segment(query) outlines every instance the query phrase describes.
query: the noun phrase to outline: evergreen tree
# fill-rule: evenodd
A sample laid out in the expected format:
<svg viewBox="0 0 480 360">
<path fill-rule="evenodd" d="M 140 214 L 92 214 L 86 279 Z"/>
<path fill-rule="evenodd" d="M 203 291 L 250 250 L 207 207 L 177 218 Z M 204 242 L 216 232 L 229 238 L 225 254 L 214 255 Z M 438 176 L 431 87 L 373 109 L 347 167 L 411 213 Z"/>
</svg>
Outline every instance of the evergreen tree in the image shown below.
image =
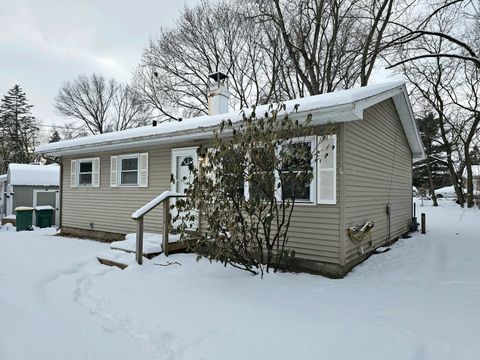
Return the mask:
<svg viewBox="0 0 480 360">
<path fill-rule="evenodd" d="M 54 130 L 51 135 L 49 139 L 49 143 L 59 142 L 61 139 L 61 138 L 57 130 Z"/>
<path fill-rule="evenodd" d="M 30 109 L 34 106 L 29 104 L 25 93 L 19 85 L 15 85 L 3 98 L 0 105 L 0 173 L 6 173 L 9 163 L 28 163 L 36 159 L 33 152 L 38 132 L 37 122 Z"/>
<path fill-rule="evenodd" d="M 49 138 L 48 142 L 51 143 L 58 142 L 62 140 L 61 137 L 56 129 L 54 129 Z M 55 163 L 58 164 L 60 163 L 60 159 L 55 157 L 49 157 L 47 156 L 43 158 L 46 165 L 55 164 Z"/>
<path fill-rule="evenodd" d="M 428 189 L 431 196 L 434 202 L 434 206 L 436 206 L 436 198 L 434 190 L 436 188 L 442 187 L 449 184 L 448 175 L 448 169 L 443 160 L 445 151 L 444 146 L 439 142 L 440 132 L 440 124 L 438 120 L 432 113 L 428 113 L 424 118 L 417 119 L 418 128 L 425 148 L 426 158 L 414 164 L 413 180 L 414 186 L 421 187 Z"/>
</svg>

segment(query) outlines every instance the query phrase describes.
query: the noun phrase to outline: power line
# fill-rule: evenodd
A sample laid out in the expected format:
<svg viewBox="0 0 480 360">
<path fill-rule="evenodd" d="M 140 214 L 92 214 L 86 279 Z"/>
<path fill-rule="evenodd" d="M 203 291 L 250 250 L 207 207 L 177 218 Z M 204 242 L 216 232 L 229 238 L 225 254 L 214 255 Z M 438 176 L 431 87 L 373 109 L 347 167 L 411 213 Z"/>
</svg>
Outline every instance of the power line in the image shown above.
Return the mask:
<svg viewBox="0 0 480 360">
<path fill-rule="evenodd" d="M 77 130 L 81 130 L 85 128 L 83 127 L 76 127 L 64 126 L 56 125 L 42 124 L 38 124 L 35 126 L 41 127 L 58 128 L 62 129 Z"/>
</svg>

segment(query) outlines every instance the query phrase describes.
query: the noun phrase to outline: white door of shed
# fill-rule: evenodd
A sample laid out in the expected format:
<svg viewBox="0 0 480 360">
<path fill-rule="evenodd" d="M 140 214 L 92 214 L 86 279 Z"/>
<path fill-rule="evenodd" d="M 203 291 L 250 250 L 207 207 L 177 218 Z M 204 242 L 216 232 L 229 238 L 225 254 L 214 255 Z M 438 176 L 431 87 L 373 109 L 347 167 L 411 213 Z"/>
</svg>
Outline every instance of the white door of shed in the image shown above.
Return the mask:
<svg viewBox="0 0 480 360">
<path fill-rule="evenodd" d="M 58 190 L 33 190 L 33 207 L 42 206 L 52 206 L 55 211 L 54 212 L 52 220 L 52 224 L 58 225 L 59 209 L 59 194 Z M 36 217 L 35 215 L 33 221 L 36 226 Z"/>
</svg>

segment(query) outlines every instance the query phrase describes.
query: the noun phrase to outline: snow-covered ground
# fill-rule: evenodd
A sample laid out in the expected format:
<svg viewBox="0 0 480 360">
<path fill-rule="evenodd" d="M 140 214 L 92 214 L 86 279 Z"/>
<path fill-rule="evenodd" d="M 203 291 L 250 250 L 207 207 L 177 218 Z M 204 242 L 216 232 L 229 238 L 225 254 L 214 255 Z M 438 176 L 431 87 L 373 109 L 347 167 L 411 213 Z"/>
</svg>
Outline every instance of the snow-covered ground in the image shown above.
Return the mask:
<svg viewBox="0 0 480 360">
<path fill-rule="evenodd" d="M 427 213 L 428 234 L 399 241 L 389 252 L 373 256 L 341 281 L 305 274 L 273 274 L 261 279 L 242 271 L 203 261 L 197 263 L 194 255 L 182 254 L 155 258 L 141 266 L 131 265 L 125 270 L 103 266 L 97 262 L 95 255 L 109 251 L 108 244 L 52 236 L 51 229 L 28 232 L 0 231 L 0 360 L 153 359 L 456 359 L 480 359 L 480 213 L 478 209 L 462 210 L 446 199 L 439 208 L 432 208 L 429 203 L 418 211 Z M 162 267 L 167 261 L 181 263 Z"/>
</svg>

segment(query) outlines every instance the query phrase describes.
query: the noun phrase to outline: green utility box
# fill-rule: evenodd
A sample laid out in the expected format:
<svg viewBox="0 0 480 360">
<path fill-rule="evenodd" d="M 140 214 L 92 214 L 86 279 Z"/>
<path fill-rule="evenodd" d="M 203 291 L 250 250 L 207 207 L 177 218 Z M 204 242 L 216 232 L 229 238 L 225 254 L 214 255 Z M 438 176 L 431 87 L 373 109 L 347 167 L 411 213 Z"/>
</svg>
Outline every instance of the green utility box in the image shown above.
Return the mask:
<svg viewBox="0 0 480 360">
<path fill-rule="evenodd" d="M 32 222 L 33 218 L 32 217 L 33 211 L 34 209 L 30 207 L 21 206 L 16 208 L 15 207 L 16 221 L 16 230 L 18 231 L 31 230 L 32 228 Z"/>
<path fill-rule="evenodd" d="M 52 220 L 53 212 L 54 210 L 52 206 L 39 206 L 35 208 L 36 218 L 36 226 L 40 228 L 44 228 L 53 226 L 52 225 Z"/>
</svg>

